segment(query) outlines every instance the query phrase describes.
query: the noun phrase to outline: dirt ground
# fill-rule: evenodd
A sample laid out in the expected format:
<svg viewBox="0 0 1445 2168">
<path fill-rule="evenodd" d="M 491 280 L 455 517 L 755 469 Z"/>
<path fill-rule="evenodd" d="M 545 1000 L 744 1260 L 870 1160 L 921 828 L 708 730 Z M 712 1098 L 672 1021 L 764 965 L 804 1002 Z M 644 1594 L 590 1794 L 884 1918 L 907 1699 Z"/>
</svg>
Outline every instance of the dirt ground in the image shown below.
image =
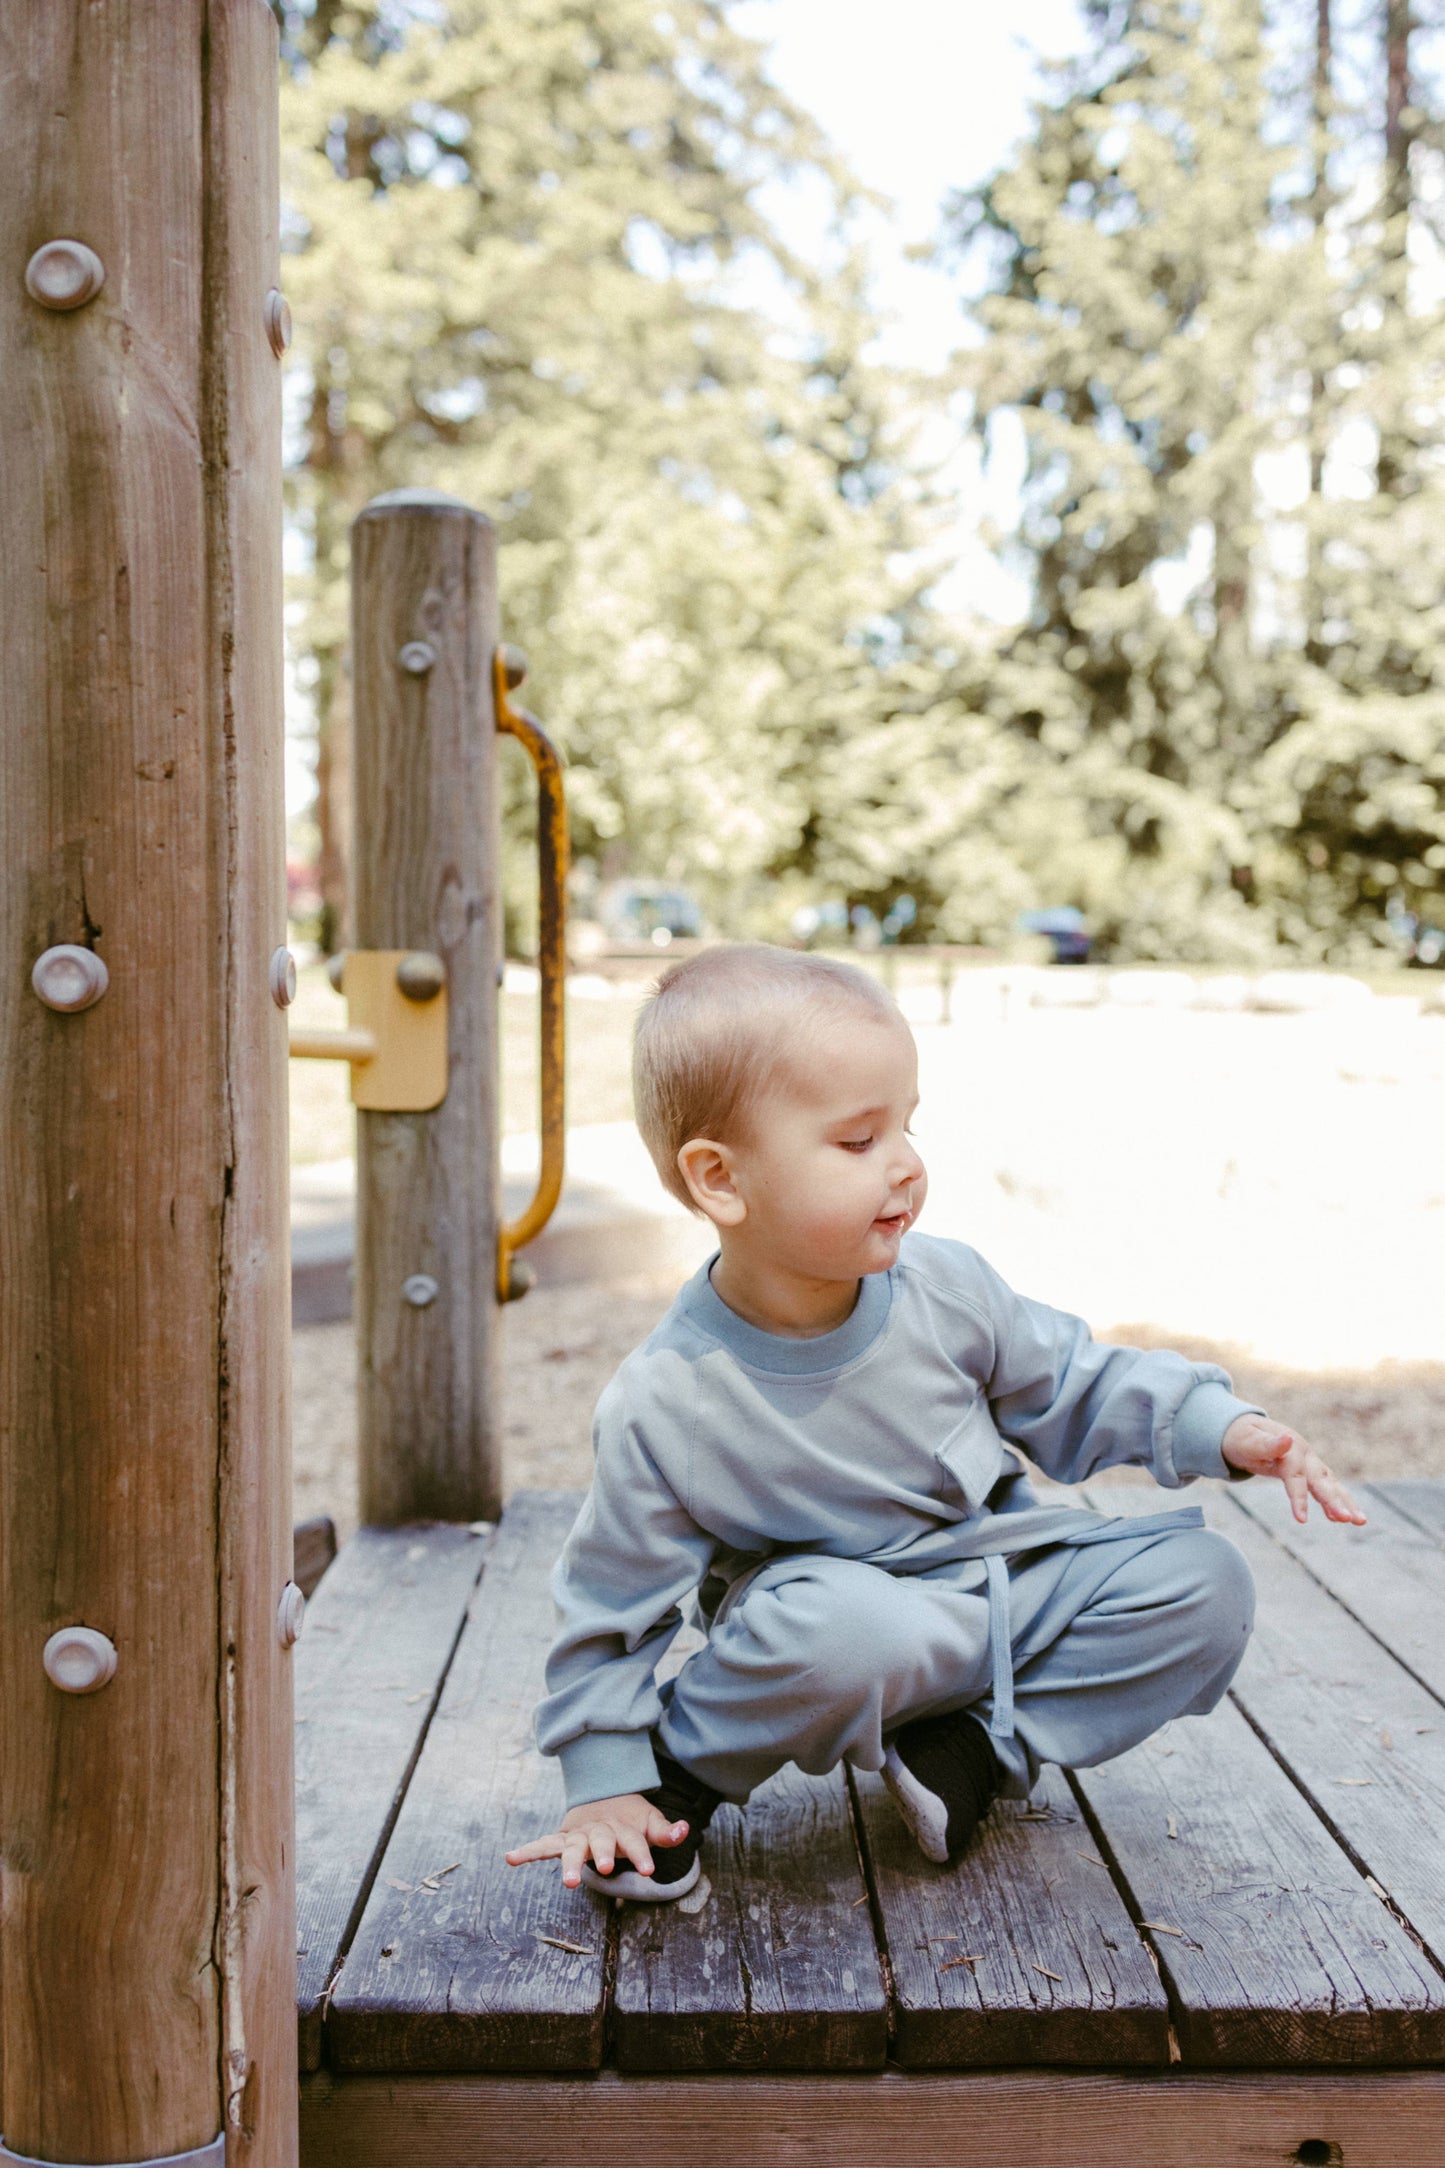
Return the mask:
<svg viewBox="0 0 1445 2168">
<path fill-rule="evenodd" d="M 599 1392 L 623 1356 L 644 1337 L 672 1299 L 673 1282 L 647 1280 L 536 1289 L 507 1315 L 506 1488 L 583 1486 L 589 1480 L 591 1411 Z M 1193 1359 L 1217 1361 L 1231 1371 L 1238 1391 L 1304 1432 L 1346 1478 L 1445 1475 L 1445 1364 L 1391 1362 L 1367 1370 L 1297 1371 L 1263 1363 L 1225 1344 L 1162 1335 L 1154 1327 L 1124 1324 L 1104 1336 L 1132 1345 L 1173 1345 Z M 294 1339 L 294 1422 L 297 1519 L 328 1512 L 344 1538 L 355 1525 L 354 1340 L 349 1323 L 298 1329 Z"/>
</svg>

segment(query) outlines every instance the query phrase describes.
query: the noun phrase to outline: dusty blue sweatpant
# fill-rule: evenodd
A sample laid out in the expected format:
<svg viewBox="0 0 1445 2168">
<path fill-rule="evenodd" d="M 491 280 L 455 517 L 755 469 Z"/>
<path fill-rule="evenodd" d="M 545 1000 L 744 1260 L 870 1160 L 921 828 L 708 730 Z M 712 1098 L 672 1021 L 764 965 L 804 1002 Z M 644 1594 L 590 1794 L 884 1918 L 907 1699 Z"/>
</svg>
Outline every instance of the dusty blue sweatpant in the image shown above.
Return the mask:
<svg viewBox="0 0 1445 2168">
<path fill-rule="evenodd" d="M 726 1797 L 738 1802 L 789 1761 L 814 1774 L 845 1762 L 870 1771 L 882 1767 L 887 1737 L 909 1718 L 964 1707 L 991 1724 L 999 1672 L 983 1560 L 965 1560 L 915 1576 L 894 1575 L 875 1565 L 814 1554 L 769 1559 L 722 1607 L 707 1640 L 667 1688 L 659 1738 L 666 1752 Z M 1243 1655 L 1253 1618 L 1253 1585 L 1245 1559 L 1223 1536 L 1189 1526 L 1079 1547 L 1055 1546 L 1010 1564 L 1006 1616 L 1014 1701 L 1012 1725 L 993 1737 L 1007 1796 L 1026 1797 L 1044 1762 L 1087 1767 L 1117 1756 L 1178 1715 L 1206 1713 L 1221 1699 Z"/>
</svg>

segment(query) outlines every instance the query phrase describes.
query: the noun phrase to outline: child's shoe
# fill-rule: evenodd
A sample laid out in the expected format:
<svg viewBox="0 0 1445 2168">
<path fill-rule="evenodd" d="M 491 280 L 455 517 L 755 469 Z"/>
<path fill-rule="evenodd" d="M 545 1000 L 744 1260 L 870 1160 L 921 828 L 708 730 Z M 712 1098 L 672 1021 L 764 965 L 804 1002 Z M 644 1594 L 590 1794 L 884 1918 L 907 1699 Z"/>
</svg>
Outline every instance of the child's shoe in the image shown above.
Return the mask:
<svg viewBox="0 0 1445 2168">
<path fill-rule="evenodd" d="M 941 1865 L 957 1861 L 997 1795 L 1001 1775 L 985 1728 L 964 1710 L 919 1720 L 903 1725 L 888 1745 L 882 1776 L 913 1838 L 928 1859 Z"/>
<path fill-rule="evenodd" d="M 652 1875 L 643 1875 L 621 1858 L 609 1875 L 603 1875 L 589 1862 L 582 1865 L 582 1885 L 599 1893 L 644 1902 L 665 1902 L 682 1898 L 697 1884 L 701 1872 L 699 1855 L 700 1841 L 722 1797 L 660 1751 L 656 1751 L 660 1782 L 640 1795 L 653 1804 L 669 1823 L 686 1820 L 689 1832 L 679 1846 L 651 1846 L 654 1868 Z"/>
</svg>

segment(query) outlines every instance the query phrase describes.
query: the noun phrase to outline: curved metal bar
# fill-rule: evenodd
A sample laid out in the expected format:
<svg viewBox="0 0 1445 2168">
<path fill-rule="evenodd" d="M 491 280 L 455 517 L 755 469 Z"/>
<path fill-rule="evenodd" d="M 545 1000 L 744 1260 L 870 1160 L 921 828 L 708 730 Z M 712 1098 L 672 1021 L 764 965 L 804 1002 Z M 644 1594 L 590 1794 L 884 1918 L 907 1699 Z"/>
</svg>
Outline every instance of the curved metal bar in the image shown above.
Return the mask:
<svg viewBox="0 0 1445 2168">
<path fill-rule="evenodd" d="M 559 755 L 535 718 L 511 702 L 510 692 L 522 675 L 515 652 L 500 647 L 493 657 L 493 685 L 497 730 L 517 737 L 533 762 L 538 782 L 538 845 L 540 888 L 540 1165 L 536 1190 L 524 1213 L 499 1229 L 497 1293 L 502 1302 L 523 1294 L 531 1281 L 514 1264 L 515 1253 L 542 1231 L 553 1213 L 562 1189 L 565 1153 L 565 1040 L 566 886 L 569 857 L 568 821 Z"/>
</svg>

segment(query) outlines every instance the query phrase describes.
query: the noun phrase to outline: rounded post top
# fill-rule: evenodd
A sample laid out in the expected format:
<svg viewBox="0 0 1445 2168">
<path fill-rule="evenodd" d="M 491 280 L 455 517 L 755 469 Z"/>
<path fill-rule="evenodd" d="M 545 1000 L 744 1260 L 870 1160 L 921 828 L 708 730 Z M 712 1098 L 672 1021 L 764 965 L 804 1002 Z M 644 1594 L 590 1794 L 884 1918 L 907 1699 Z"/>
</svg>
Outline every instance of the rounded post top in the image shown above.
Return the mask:
<svg viewBox="0 0 1445 2168">
<path fill-rule="evenodd" d="M 448 493 L 428 488 L 406 488 L 384 492 L 370 500 L 356 516 L 356 523 L 371 518 L 401 512 L 460 513 L 483 527 L 492 525 L 485 514 Z"/>
</svg>

